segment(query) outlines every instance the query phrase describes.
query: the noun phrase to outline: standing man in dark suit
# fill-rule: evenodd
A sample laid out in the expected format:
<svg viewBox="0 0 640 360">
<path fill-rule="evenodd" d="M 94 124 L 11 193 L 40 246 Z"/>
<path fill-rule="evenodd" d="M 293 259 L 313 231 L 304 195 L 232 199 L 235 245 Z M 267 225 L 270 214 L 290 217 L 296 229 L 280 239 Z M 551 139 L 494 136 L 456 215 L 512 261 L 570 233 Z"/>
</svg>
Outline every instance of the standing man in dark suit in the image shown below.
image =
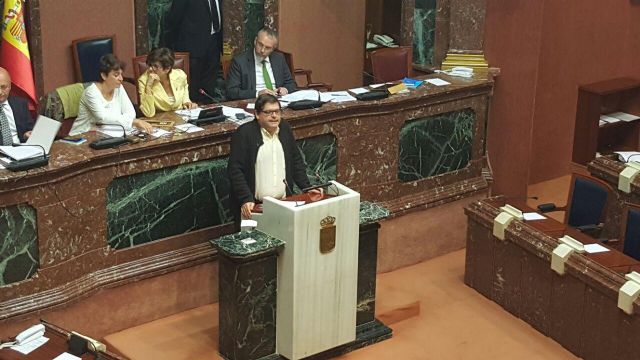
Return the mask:
<svg viewBox="0 0 640 360">
<path fill-rule="evenodd" d="M 281 108 L 278 99 L 271 94 L 261 94 L 255 102 L 255 119 L 238 127 L 231 139 L 231 149 L 227 169 L 231 187 L 230 196 L 232 212 L 236 223 L 236 227 L 239 231 L 241 217 L 249 219 L 256 203 L 261 201 L 267 196 L 279 199 L 292 194 L 294 184 L 303 189 L 310 186 L 305 164 L 295 140 L 291 126 L 285 121 L 281 121 Z M 315 188 L 312 193 L 322 195 L 323 191 Z"/>
<path fill-rule="evenodd" d="M 21 97 L 9 96 L 11 88 L 11 79 L 8 71 L 0 67 L 0 145 L 9 146 L 15 143 L 25 142 L 27 138 L 31 135 L 31 131 L 33 127 L 33 122 L 29 113 L 27 100 Z"/>
<path fill-rule="evenodd" d="M 278 41 L 278 36 L 276 32 L 267 28 L 263 28 L 258 33 L 254 41 L 254 50 L 233 58 L 227 78 L 227 99 L 232 100 L 255 98 L 263 94 L 271 94 L 278 97 L 297 90 L 296 86 L 288 66 L 282 54 L 274 51 L 277 47 Z"/>
<path fill-rule="evenodd" d="M 167 20 L 169 45 L 175 51 L 189 52 L 190 57 L 189 66 L 190 77 L 189 88 L 189 95 L 191 100 L 199 102 L 211 102 L 208 98 L 200 93 L 198 89 L 203 89 L 209 94 L 214 94 L 216 77 L 220 66 L 220 58 L 222 50 L 222 0 L 173 0 Z"/>
</svg>

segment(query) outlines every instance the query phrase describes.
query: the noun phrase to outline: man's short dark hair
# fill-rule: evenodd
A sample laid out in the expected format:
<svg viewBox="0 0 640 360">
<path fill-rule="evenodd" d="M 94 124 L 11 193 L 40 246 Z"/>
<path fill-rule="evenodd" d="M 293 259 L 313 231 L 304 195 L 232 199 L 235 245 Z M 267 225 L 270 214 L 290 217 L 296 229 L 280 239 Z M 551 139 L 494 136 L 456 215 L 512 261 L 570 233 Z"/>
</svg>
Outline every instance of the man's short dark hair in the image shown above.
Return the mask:
<svg viewBox="0 0 640 360">
<path fill-rule="evenodd" d="M 278 104 L 278 106 L 281 110 L 281 106 L 280 103 L 277 98 L 277 97 L 271 94 L 263 94 L 257 97 L 255 104 L 255 110 L 256 114 L 258 114 L 262 112 L 266 104 Z"/>
<path fill-rule="evenodd" d="M 125 63 L 117 58 L 114 54 L 106 54 L 101 57 L 99 61 L 99 70 L 100 74 L 108 75 L 111 71 L 124 70 L 125 66 Z"/>
<path fill-rule="evenodd" d="M 263 33 L 268 36 L 271 37 L 275 38 L 277 41 L 278 37 L 278 33 L 274 30 L 268 27 L 263 27 L 257 32 L 256 37 L 261 33 Z"/>
<path fill-rule="evenodd" d="M 164 70 L 165 69 L 172 68 L 175 62 L 175 55 L 172 50 L 165 47 L 161 47 L 153 49 L 148 55 L 146 63 L 149 66 L 156 64 L 160 64 Z"/>
</svg>

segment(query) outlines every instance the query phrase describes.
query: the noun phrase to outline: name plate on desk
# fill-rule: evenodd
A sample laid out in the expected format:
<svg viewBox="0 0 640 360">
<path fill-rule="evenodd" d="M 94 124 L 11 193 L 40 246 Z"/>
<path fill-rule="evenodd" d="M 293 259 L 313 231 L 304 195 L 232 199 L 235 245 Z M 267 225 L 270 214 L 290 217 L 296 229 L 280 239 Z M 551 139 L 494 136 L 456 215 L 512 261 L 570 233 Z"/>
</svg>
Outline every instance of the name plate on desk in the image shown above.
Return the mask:
<svg viewBox="0 0 640 360">
<path fill-rule="evenodd" d="M 629 162 L 625 164 L 625 169 L 620 172 L 619 177 L 618 185 L 618 189 L 624 192 L 629 193 L 631 192 L 631 184 L 636 176 L 640 171 L 640 163 L 636 162 Z"/>
<path fill-rule="evenodd" d="M 501 212 L 494 218 L 493 235 L 499 239 L 503 241 L 505 236 L 504 233 L 510 222 L 516 219 L 520 220 L 524 219 L 522 211 L 508 204 L 500 208 Z"/>
</svg>

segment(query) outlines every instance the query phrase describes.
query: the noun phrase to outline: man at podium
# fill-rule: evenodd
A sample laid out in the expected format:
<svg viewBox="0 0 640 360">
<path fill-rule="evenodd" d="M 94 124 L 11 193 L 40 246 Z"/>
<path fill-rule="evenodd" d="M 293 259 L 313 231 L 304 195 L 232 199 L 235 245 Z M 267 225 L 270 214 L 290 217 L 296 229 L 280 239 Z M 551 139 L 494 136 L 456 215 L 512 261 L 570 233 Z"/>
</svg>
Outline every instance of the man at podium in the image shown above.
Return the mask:
<svg viewBox="0 0 640 360">
<path fill-rule="evenodd" d="M 309 187 L 310 183 L 306 173 L 306 167 L 296 144 L 290 124 L 281 121 L 281 108 L 278 99 L 270 94 L 263 94 L 258 97 L 255 103 L 255 120 L 240 126 L 233 135 L 231 141 L 231 150 L 227 169 L 231 187 L 231 205 L 235 221 L 239 224 L 241 218 L 251 218 L 251 212 L 257 202 L 268 196 L 279 199 L 292 194 L 292 188 L 294 184 L 303 189 Z"/>
</svg>

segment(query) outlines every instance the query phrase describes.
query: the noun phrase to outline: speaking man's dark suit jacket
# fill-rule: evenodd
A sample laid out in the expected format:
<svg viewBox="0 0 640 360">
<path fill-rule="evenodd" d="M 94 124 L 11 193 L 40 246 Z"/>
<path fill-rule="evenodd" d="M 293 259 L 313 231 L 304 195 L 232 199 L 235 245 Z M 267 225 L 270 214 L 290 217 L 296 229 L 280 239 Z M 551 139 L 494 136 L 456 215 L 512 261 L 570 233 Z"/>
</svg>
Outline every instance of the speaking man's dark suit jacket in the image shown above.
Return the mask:
<svg viewBox="0 0 640 360">
<path fill-rule="evenodd" d="M 21 97 L 13 96 L 8 96 L 8 102 L 12 110 L 17 131 L 18 136 L 21 142 L 26 142 L 25 133 L 32 130 L 34 125 L 28 108 L 28 104 L 27 100 Z"/>
<path fill-rule="evenodd" d="M 231 141 L 231 150 L 227 168 L 231 189 L 230 204 L 236 225 L 239 226 L 241 205 L 247 202 L 255 202 L 255 167 L 258 151 L 263 144 L 261 128 L 256 119 L 240 126 L 233 135 Z M 290 125 L 284 121 L 280 122 L 278 137 L 283 147 L 285 157 L 286 195 L 291 195 L 293 185 L 295 184 L 302 189 L 310 186 L 306 171 L 306 167 L 296 142 Z"/>
<path fill-rule="evenodd" d="M 255 60 L 254 49 L 234 58 L 230 66 L 227 78 L 227 83 L 226 87 L 228 100 L 250 99 L 256 97 L 256 83 Z M 284 87 L 291 93 L 297 90 L 295 82 L 292 77 L 291 73 L 283 55 L 275 50 L 269 57 L 270 62 L 275 80 L 275 88 Z"/>
<path fill-rule="evenodd" d="M 207 58 L 211 56 L 210 52 L 215 50 L 212 43 L 213 39 L 210 34 L 212 20 L 208 0 L 174 0 L 167 20 L 167 31 L 166 33 L 168 45 L 176 51 L 184 51 L 189 52 L 191 58 Z M 222 22 L 222 0 L 218 0 L 218 4 L 220 9 L 220 25 Z M 220 33 L 217 38 L 222 40 L 222 24 L 220 29 Z M 214 7 L 211 11 L 216 11 Z"/>
</svg>

